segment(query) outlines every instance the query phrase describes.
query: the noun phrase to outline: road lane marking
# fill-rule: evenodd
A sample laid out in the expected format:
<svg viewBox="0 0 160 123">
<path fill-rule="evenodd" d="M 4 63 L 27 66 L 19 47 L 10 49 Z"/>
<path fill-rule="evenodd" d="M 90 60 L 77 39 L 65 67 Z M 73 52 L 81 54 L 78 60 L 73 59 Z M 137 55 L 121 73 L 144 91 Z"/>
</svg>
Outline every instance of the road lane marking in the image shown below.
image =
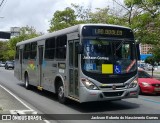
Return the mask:
<svg viewBox="0 0 160 123">
<path fill-rule="evenodd" d="M 150 102 L 157 104 L 160 104 L 160 102 L 158 101 L 153 100 L 151 99 L 140 97 L 139 96 L 140 99 L 145 101 Z"/>
<path fill-rule="evenodd" d="M 36 111 L 32 110 L 10 110 L 10 113 L 13 114 L 38 114 Z"/>
</svg>

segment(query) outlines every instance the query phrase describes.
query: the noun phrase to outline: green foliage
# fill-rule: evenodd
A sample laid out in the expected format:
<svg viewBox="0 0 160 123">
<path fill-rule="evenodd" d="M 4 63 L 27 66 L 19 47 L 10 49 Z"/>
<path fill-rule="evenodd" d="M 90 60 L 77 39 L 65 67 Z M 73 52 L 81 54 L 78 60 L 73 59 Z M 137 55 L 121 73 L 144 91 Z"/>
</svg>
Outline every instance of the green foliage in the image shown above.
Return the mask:
<svg viewBox="0 0 160 123">
<path fill-rule="evenodd" d="M 7 48 L 6 49 L 6 45 L 7 43 L 3 41 L 0 41 L 0 60 L 3 61 L 4 61 L 4 57 L 3 54 Z"/>
<path fill-rule="evenodd" d="M 135 33 L 135 37 L 139 42 L 148 44 L 152 44 L 153 46 L 152 52 L 154 56 L 154 61 L 160 62 L 160 48 L 159 50 L 160 42 L 160 22 L 160 0 L 124 0 L 125 4 L 129 9 L 132 8 L 132 10 L 133 10 L 138 13 L 137 16 L 131 16 L 131 27 L 134 31 Z M 147 61 L 151 61 L 151 58 L 148 58 Z M 153 58 L 152 59 L 153 61 Z"/>
<path fill-rule="evenodd" d="M 91 8 L 89 5 L 86 9 L 84 6 L 82 6 L 75 4 L 71 4 L 71 5 L 75 11 L 76 16 L 77 20 L 79 20 L 84 23 L 85 23 L 89 22 L 90 18 Z"/>
<path fill-rule="evenodd" d="M 68 7 L 64 9 L 66 10 L 60 11 L 59 10 L 54 13 L 53 17 L 50 22 L 50 26 L 48 30 L 50 32 L 56 31 L 62 29 L 75 25 L 85 23 L 89 23 L 90 21 L 90 17 L 91 9 L 90 7 L 84 8 L 86 7 L 75 4 L 71 4 L 72 6 L 72 8 Z"/>
<path fill-rule="evenodd" d="M 154 64 L 156 61 L 154 57 L 155 56 L 150 56 L 145 59 L 145 63 L 150 63 L 148 64 L 154 65 Z"/>
<path fill-rule="evenodd" d="M 55 31 L 68 27 L 79 24 L 86 23 L 104 23 L 111 24 L 124 25 L 125 23 L 124 18 L 121 18 L 115 14 L 110 11 L 109 7 L 105 8 L 96 8 L 96 12 L 91 12 L 91 7 L 88 6 L 86 9 L 84 6 L 77 5 L 75 4 L 71 4 L 73 8 L 66 7 L 68 8 L 64 9 L 66 10 L 60 11 L 59 10 L 55 12 L 53 17 L 50 22 L 50 27 L 48 31 L 51 32 Z"/>
<path fill-rule="evenodd" d="M 91 12 L 90 15 L 90 23 L 105 23 L 110 24 L 121 25 L 125 25 L 124 18 L 122 18 L 118 16 L 113 13 L 110 12 L 110 8 L 108 7 L 106 8 L 102 8 L 104 9 L 98 8 L 97 8 L 95 12 Z"/>
<path fill-rule="evenodd" d="M 68 7 L 63 11 L 57 11 L 55 12 L 53 17 L 50 22 L 51 22 L 50 25 L 50 29 L 47 31 L 51 32 L 56 31 L 61 29 L 66 28 L 70 26 L 74 25 L 75 21 L 76 21 L 76 17 L 75 12 L 74 10 Z"/>
<path fill-rule="evenodd" d="M 109 14 L 109 8 L 105 8 L 103 9 L 97 8 L 96 10 L 98 11 L 90 13 L 90 19 L 91 17 L 90 22 L 95 23 L 108 23 L 109 21 L 109 17 L 108 12 Z M 112 21 L 113 21 L 113 20 L 112 19 Z"/>
<path fill-rule="evenodd" d="M 155 61 L 158 63 L 160 62 L 160 45 L 158 43 L 157 46 L 156 44 L 152 50 L 152 53 L 153 51 Z"/>
</svg>

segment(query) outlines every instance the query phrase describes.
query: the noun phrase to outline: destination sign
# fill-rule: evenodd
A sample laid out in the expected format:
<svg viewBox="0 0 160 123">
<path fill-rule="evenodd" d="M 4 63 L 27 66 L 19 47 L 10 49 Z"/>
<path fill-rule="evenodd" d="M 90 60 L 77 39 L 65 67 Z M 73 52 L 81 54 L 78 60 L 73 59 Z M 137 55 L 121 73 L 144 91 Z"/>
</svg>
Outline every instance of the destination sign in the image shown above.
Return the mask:
<svg viewBox="0 0 160 123">
<path fill-rule="evenodd" d="M 95 30 L 95 34 L 108 35 L 121 35 L 122 36 L 123 35 L 123 31 L 121 30 L 115 30 L 111 29 L 113 30 L 107 29 L 93 29 Z"/>
<path fill-rule="evenodd" d="M 134 38 L 132 30 L 128 28 L 119 27 L 117 26 L 118 27 L 114 26 L 84 26 L 82 29 L 82 34 L 84 37 L 89 36 L 94 36 L 107 37 L 111 37 L 116 38 L 114 37 L 121 38 L 128 38 L 132 39 Z"/>
</svg>

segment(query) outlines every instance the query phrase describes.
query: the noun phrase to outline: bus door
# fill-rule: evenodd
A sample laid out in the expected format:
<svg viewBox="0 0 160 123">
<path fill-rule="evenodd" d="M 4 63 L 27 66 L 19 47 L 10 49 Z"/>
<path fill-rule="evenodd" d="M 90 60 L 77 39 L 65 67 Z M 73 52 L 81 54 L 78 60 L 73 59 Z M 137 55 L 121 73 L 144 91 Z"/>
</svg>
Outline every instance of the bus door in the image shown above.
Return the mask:
<svg viewBox="0 0 160 123">
<path fill-rule="evenodd" d="M 20 55 L 19 56 L 20 68 L 20 74 L 19 77 L 20 75 L 20 80 L 22 80 L 22 59 L 23 61 L 22 54 L 22 49 L 20 49 L 19 52 Z"/>
<path fill-rule="evenodd" d="M 38 77 L 37 75 L 38 79 L 38 89 L 41 90 L 42 90 L 43 74 L 43 68 L 42 70 L 43 66 L 42 68 L 43 62 L 43 58 L 44 54 L 43 56 L 44 52 L 44 45 L 38 45 L 38 62 L 37 66 L 38 72 Z"/>
<path fill-rule="evenodd" d="M 69 42 L 69 96 L 73 97 L 77 99 L 78 99 L 79 95 L 79 85 L 78 80 L 79 76 L 78 73 L 79 75 L 78 70 L 78 50 L 79 40 L 72 40 L 70 41 Z"/>
</svg>

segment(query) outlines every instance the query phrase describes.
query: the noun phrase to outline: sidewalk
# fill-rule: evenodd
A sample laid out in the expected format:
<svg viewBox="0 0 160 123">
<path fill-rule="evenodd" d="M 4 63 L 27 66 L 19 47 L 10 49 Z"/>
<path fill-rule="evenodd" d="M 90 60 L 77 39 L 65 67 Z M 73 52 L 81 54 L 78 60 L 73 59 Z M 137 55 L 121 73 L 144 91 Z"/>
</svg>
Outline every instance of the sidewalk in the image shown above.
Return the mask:
<svg viewBox="0 0 160 123">
<path fill-rule="evenodd" d="M 23 104 L 16 99 L 11 94 L 1 87 L 0 88 L 0 114 L 9 114 L 12 112 L 10 111 L 17 110 L 28 110 Z"/>
<path fill-rule="evenodd" d="M 39 121 L 31 120 L 32 121 L 26 120 L 10 120 L 8 119 L 13 119 L 13 115 L 16 116 L 20 116 L 22 114 L 33 114 L 33 111 L 30 109 L 29 109 L 21 102 L 10 92 L 4 88 L 4 87 L 0 85 L 0 123 L 29 123 L 27 122 L 32 123 L 44 123 L 43 119 L 42 121 L 38 120 Z"/>
</svg>

